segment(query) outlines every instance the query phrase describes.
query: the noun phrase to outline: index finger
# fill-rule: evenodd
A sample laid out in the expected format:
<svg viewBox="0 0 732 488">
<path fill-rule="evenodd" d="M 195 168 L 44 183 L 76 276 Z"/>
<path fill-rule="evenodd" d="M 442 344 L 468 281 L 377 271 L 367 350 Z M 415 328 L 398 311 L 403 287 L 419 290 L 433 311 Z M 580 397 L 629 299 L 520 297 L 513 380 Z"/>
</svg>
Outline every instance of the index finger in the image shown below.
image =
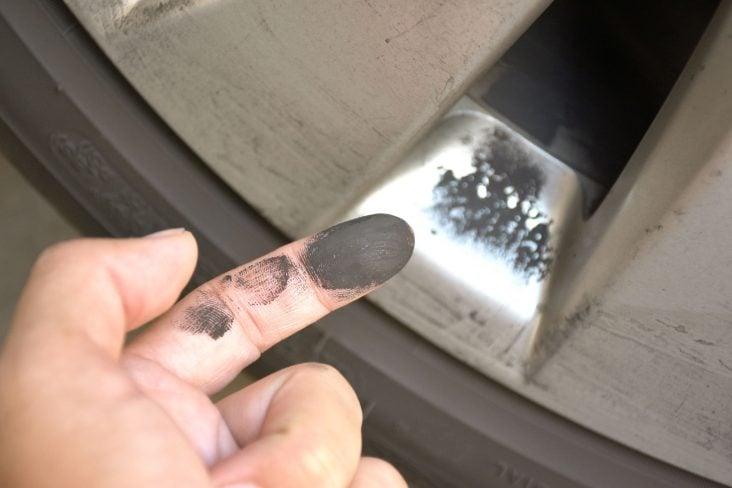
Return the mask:
<svg viewBox="0 0 732 488">
<path fill-rule="evenodd" d="M 227 384 L 239 371 L 258 358 L 261 352 L 328 313 L 366 294 L 393 276 L 406 264 L 413 250 L 414 238 L 411 229 L 403 220 L 390 215 L 376 214 L 345 222 L 309 237 L 284 246 L 261 258 L 215 278 L 190 293 L 127 347 L 124 354 L 147 359 L 206 392 L 214 392 Z"/>
</svg>

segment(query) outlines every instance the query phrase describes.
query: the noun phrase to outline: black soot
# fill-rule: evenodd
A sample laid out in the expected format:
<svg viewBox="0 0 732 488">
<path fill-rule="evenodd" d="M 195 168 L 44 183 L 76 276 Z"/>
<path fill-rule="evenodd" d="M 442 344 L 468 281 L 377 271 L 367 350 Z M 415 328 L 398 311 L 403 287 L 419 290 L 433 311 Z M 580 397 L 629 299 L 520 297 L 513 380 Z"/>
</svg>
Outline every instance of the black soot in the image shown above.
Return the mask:
<svg viewBox="0 0 732 488">
<path fill-rule="evenodd" d="M 330 290 L 363 291 L 385 282 L 404 267 L 412 254 L 414 245 L 414 235 L 409 225 L 400 218 L 385 214 L 374 214 L 342 223 L 316 234 L 307 242 L 301 258 L 308 275 L 323 289 Z"/>
<path fill-rule="evenodd" d="M 249 305 L 265 305 L 274 301 L 286 288 L 290 279 L 296 272 L 295 266 L 287 256 L 280 255 L 261 259 L 245 267 L 234 275 L 233 281 L 236 288 L 246 288 L 249 296 Z"/>
<path fill-rule="evenodd" d="M 487 133 L 486 140 L 474 150 L 472 165 L 475 171 L 457 178 L 452 170 L 446 170 L 432 192 L 437 203 L 433 206 L 441 222 L 457 234 L 470 236 L 477 242 L 485 244 L 506 258 L 515 271 L 540 280 L 547 276 L 553 260 L 553 251 L 549 244 L 551 219 L 537 208 L 537 203 L 545 182 L 545 176 L 542 170 L 531 162 L 529 156 L 514 144 L 510 136 L 499 128 Z"/>
<path fill-rule="evenodd" d="M 199 292 L 202 298 L 201 302 L 184 310 L 182 320 L 178 325 L 182 329 L 195 334 L 206 334 L 215 340 L 223 336 L 230 330 L 234 320 L 234 317 L 231 311 L 221 300 L 211 297 L 207 294 Z"/>
</svg>

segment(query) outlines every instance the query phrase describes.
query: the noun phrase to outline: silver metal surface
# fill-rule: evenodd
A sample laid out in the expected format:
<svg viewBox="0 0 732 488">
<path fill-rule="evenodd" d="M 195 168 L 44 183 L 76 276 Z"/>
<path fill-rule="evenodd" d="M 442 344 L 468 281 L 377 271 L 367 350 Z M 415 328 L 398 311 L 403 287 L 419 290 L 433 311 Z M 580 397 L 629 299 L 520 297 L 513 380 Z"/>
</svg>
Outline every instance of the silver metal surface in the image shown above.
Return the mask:
<svg viewBox="0 0 732 488">
<path fill-rule="evenodd" d="M 384 289 L 372 295 L 373 300 L 437 344 L 470 360 L 471 364 L 497 375 L 521 379 L 530 354 L 532 338 L 537 336 L 542 325 L 542 304 L 550 297 L 552 270 L 561 252 L 565 230 L 578 226 L 581 220 L 581 193 L 575 173 L 467 99 L 463 99 L 409 154 L 400 165 L 357 204 L 347 217 L 383 212 L 393 213 L 407 220 L 414 229 L 416 246 L 414 256 L 406 268 Z"/>
<path fill-rule="evenodd" d="M 129 81 L 181 137 L 243 197 L 283 231 L 298 237 L 328 225 L 353 197 L 379 179 L 456 100 L 474 78 L 499 57 L 548 4 L 549 0 L 493 0 L 489 2 L 425 0 L 398 2 L 386 0 L 283 1 L 185 0 L 64 0 Z"/>
</svg>

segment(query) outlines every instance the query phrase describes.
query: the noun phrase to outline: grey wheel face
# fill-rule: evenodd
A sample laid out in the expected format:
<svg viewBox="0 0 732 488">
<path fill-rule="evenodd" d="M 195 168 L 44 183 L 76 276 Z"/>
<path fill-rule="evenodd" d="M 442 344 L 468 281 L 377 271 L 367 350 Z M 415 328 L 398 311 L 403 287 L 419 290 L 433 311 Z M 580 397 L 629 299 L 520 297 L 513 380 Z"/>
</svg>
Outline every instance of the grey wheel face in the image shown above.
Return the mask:
<svg viewBox="0 0 732 488">
<path fill-rule="evenodd" d="M 496 374 L 497 369 L 472 361 L 472 365 L 523 393 L 519 395 L 476 372 L 434 346 L 404 326 L 408 320 L 381 298 L 380 302 L 390 315 L 368 302 L 354 304 L 270 351 L 256 367 L 263 372 L 297 361 L 318 360 L 334 364 L 349 378 L 361 397 L 366 415 L 366 450 L 391 459 L 405 471 L 416 486 L 715 486 L 712 482 L 653 459 L 596 434 L 529 401 L 523 395 L 594 427 L 592 417 L 580 413 L 606 390 L 576 389 L 595 374 L 591 360 L 612 362 L 613 356 L 594 347 L 602 338 L 594 328 L 580 335 L 548 360 L 550 365 L 581 352 L 588 373 L 582 378 L 565 375 L 563 383 L 540 367 L 528 376 L 523 368 L 514 376 Z M 56 197 L 73 202 L 73 214 L 113 235 L 141 234 L 167 226 L 185 226 L 195 232 L 201 245 L 202 261 L 194 280 L 199 281 L 280 245 L 287 239 L 216 176 L 167 125 L 155 114 L 84 33 L 71 13 L 47 1 L 1 6 L 0 45 L 4 56 L 20 69 L 0 71 L 0 107 L 2 147 L 27 174 L 46 177 L 56 188 Z M 622 317 L 613 305 L 591 297 L 572 312 L 554 311 L 578 325 L 594 321 L 607 328 L 610 313 Z M 722 481 L 729 472 L 710 455 L 680 465 Z M 590 290 L 598 273 L 582 276 L 583 266 L 567 264 L 568 275 Z M 704 380 L 718 391 L 732 391 L 725 386 L 729 377 L 714 371 Z M 635 351 L 658 372 L 663 368 L 656 355 Z M 611 209 L 628 201 L 610 194 L 605 201 Z M 697 400 L 705 413 L 711 396 L 688 399 L 693 408 Z M 725 132 L 710 133 L 710 147 L 717 147 Z M 594 252 L 607 253 L 603 248 L 622 241 L 617 238 L 609 244 L 601 239 Z M 607 422 L 621 422 L 626 416 L 621 407 Z M 687 442 L 704 442 L 692 437 L 694 426 L 687 423 Z M 705 420 L 710 426 L 731 407 L 718 407 L 719 416 Z M 578 222 L 591 236 L 598 224 Z M 653 375 L 639 371 L 639 389 Z M 644 445 L 662 445 L 661 438 L 643 438 Z M 611 347 L 628 347 L 622 338 L 615 337 Z M 677 445 L 667 459 L 687 453 Z M 634 220 L 633 229 L 655 217 Z M 567 392 L 571 408 L 557 398 Z M 628 417 L 628 428 L 644 418 Z M 690 103 L 679 95 L 681 109 Z M 619 432 L 601 423 L 602 431 Z M 572 303 L 572 297 L 562 297 L 562 303 Z M 546 345 L 558 339 L 548 334 Z M 524 364 L 520 355 L 512 365 Z M 642 187 L 642 177 L 631 182 Z M 290 233 L 295 228 L 279 223 Z M 155 107 L 165 119 L 165 110 Z"/>
</svg>

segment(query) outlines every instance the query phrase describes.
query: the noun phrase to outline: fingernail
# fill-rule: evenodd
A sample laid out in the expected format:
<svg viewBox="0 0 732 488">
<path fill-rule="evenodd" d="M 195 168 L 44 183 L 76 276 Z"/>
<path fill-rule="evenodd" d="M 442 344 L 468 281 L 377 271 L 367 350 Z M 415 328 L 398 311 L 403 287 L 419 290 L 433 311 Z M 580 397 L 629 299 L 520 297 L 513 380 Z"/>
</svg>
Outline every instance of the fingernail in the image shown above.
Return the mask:
<svg viewBox="0 0 732 488">
<path fill-rule="evenodd" d="M 306 244 L 301 257 L 307 271 L 311 278 L 325 290 L 365 290 L 381 284 L 393 276 L 405 266 L 412 254 L 414 246 L 414 234 L 408 224 L 400 218 L 385 214 L 375 214 L 344 222 L 314 235 Z"/>
<path fill-rule="evenodd" d="M 184 233 L 186 231 L 185 228 L 180 227 L 178 228 L 174 228 L 161 230 L 144 236 L 144 238 L 156 239 Z"/>
</svg>

